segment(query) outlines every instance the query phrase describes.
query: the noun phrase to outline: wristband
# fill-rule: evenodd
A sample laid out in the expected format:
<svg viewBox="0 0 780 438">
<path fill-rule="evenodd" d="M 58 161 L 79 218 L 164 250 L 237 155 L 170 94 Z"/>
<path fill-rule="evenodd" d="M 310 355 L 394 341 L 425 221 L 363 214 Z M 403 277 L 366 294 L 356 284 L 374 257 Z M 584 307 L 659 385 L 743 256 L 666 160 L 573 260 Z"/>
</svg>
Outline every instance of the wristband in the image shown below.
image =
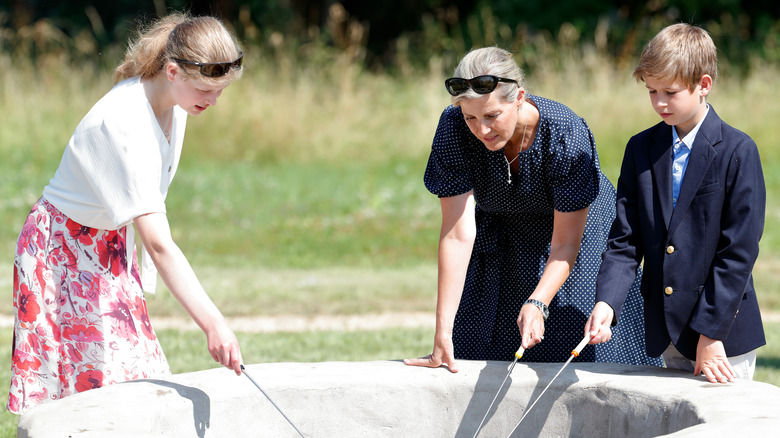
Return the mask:
<svg viewBox="0 0 780 438">
<path fill-rule="evenodd" d="M 542 302 L 538 300 L 533 299 L 529 299 L 524 302 L 524 306 L 526 304 L 531 304 L 537 307 L 542 313 L 543 319 L 546 321 L 549 315 L 549 310 L 547 305 L 546 305 Z"/>
</svg>

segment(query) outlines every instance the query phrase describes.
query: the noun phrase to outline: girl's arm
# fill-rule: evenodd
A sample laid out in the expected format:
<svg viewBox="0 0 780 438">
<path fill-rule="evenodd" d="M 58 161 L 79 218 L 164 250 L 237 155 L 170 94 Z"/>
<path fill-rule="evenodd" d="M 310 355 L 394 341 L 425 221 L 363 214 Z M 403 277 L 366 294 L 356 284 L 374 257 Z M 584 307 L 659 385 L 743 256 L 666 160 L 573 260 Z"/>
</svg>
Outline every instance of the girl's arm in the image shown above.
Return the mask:
<svg viewBox="0 0 780 438">
<path fill-rule="evenodd" d="M 134 218 L 135 226 L 162 279 L 171 292 L 206 335 L 209 352 L 214 360 L 240 374 L 240 366 L 243 362 L 236 336 L 228 326 L 223 316 L 205 292 L 187 259 L 172 239 L 167 216 L 163 213 L 151 213 Z"/>
</svg>

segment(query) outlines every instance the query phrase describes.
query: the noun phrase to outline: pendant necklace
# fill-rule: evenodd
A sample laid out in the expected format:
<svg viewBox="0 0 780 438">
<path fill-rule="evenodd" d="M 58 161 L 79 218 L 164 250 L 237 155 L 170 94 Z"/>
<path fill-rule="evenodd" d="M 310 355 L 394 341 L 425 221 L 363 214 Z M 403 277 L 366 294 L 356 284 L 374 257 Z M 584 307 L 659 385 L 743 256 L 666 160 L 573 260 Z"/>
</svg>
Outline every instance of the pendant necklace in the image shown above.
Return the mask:
<svg viewBox="0 0 780 438">
<path fill-rule="evenodd" d="M 511 184 L 512 179 L 511 178 L 511 165 L 514 161 L 518 159 L 521 152 L 526 134 L 528 124 L 528 120 L 526 118 L 526 122 L 524 127 L 523 134 L 520 145 L 520 149 L 517 154 L 515 158 L 510 161 L 506 158 L 506 154 L 503 155 L 507 164 L 507 184 Z M 523 106 L 523 114 L 525 109 Z"/>
<path fill-rule="evenodd" d="M 165 112 L 164 116 L 164 122 L 159 120 L 160 126 L 167 141 L 170 142 L 170 137 L 173 112 L 173 106 Z"/>
</svg>

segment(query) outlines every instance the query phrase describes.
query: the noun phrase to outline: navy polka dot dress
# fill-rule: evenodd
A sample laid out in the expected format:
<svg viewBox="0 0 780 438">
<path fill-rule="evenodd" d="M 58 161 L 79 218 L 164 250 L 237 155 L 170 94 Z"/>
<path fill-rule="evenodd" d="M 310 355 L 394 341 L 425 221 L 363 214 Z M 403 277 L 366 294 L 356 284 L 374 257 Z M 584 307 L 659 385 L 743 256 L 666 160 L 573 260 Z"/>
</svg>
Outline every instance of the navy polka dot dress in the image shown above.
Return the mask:
<svg viewBox="0 0 780 438">
<path fill-rule="evenodd" d="M 541 97 L 526 95 L 539 110 L 540 119 L 537 135 L 532 145 L 518 157 L 520 171 L 507 182 L 507 166 L 503 150 L 490 151 L 469 131 L 459 107 L 451 106 L 444 110 L 435 135 L 424 179 L 427 189 L 440 197 L 455 196 L 473 190 L 476 203 L 477 234 L 460 305 L 455 318 L 453 337 L 456 358 L 476 360 L 512 360 L 522 340 L 516 322 L 522 304 L 534 290 L 542 274 L 549 255 L 554 211 L 571 212 L 590 206 L 580 251 L 572 272 L 551 303 L 543 341 L 525 352 L 522 361 L 533 362 L 564 362 L 582 338 L 585 323 L 594 305 L 596 278 L 610 227 L 615 216 L 615 190 L 600 170 L 593 136 L 585 121 L 564 105 Z M 586 346 L 577 360 L 661 366 L 661 360 L 646 356 L 644 345 L 644 326 L 638 276 L 628 295 L 621 318 L 609 343 Z"/>
</svg>

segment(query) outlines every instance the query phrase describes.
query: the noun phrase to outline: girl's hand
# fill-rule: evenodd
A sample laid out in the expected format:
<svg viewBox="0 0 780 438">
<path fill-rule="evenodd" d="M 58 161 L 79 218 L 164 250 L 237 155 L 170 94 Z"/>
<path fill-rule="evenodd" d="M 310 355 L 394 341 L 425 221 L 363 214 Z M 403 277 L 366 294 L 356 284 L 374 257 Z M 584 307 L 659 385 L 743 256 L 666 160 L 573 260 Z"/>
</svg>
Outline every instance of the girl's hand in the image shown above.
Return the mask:
<svg viewBox="0 0 780 438">
<path fill-rule="evenodd" d="M 238 375 L 242 373 L 240 367 L 243 362 L 238 342 L 234 332 L 224 323 L 214 325 L 216 326 L 206 332 L 209 353 L 215 361 L 232 370 Z"/>
</svg>

